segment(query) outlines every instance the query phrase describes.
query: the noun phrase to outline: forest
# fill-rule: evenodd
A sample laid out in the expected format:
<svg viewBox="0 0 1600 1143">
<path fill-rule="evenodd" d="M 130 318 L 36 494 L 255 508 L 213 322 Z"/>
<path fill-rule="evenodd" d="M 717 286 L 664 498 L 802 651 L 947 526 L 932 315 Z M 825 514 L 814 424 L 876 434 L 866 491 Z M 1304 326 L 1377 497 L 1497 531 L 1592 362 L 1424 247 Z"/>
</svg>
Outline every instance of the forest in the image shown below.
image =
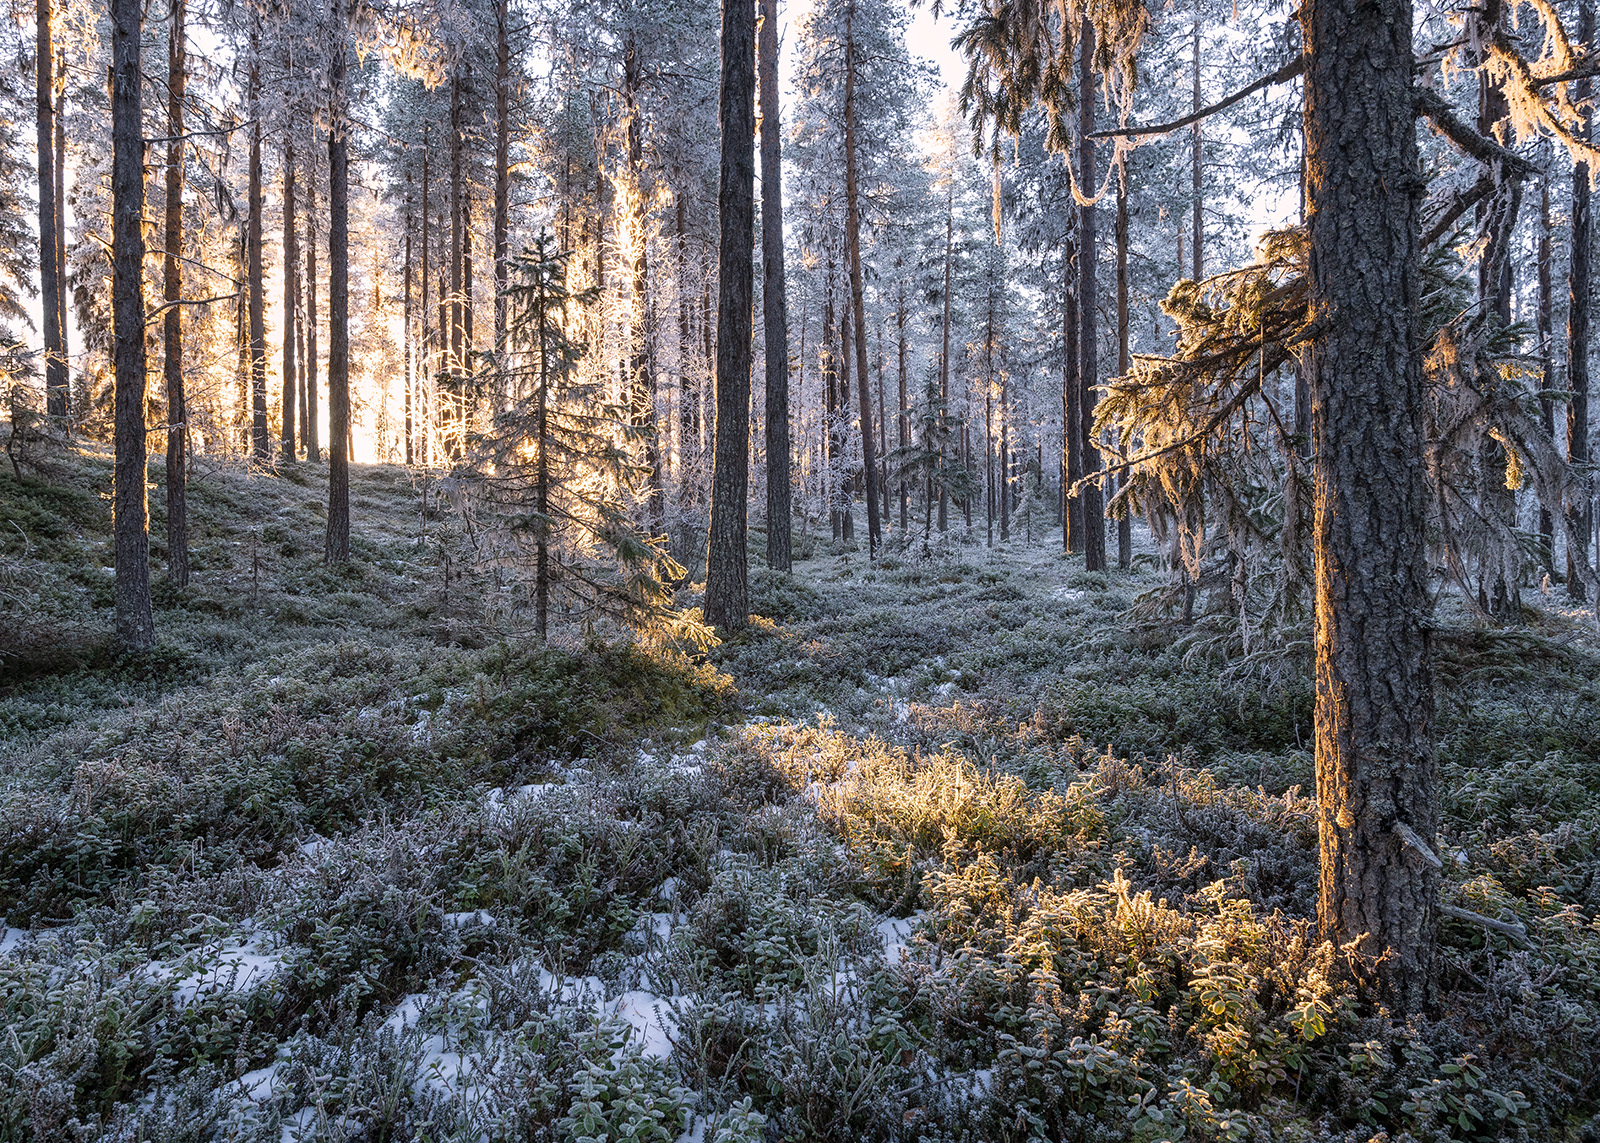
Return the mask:
<svg viewBox="0 0 1600 1143">
<path fill-rule="evenodd" d="M 0 23 L 0 1142 L 469 1141 L 764 1143 L 836 1140 L 1420 1143 L 1600 1139 L 1600 534 L 1590 401 L 1599 57 L 1592 0 L 719 0 L 37 0 Z"/>
</svg>

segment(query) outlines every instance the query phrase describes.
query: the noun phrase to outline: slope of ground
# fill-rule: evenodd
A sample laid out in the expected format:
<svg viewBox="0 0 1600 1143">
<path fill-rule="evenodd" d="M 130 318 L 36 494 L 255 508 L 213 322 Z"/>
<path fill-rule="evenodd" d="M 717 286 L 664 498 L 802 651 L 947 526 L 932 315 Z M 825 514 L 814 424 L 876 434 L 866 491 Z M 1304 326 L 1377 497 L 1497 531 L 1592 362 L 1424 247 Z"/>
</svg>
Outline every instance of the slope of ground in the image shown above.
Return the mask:
<svg viewBox="0 0 1600 1143">
<path fill-rule="evenodd" d="M 436 495 L 401 469 L 358 470 L 353 486 L 356 564 L 337 575 L 319 567 L 321 470 L 206 473 L 195 482 L 197 584 L 158 595 L 159 653 L 135 663 L 109 652 L 105 459 L 84 456 L 22 481 L 0 473 L 0 619 L 23 636 L 0 645 L 0 1005 L 0 1139 L 1136 1139 L 1599 1138 L 1600 907 L 1596 658 L 1554 611 L 1514 634 L 1453 625 L 1440 632 L 1440 752 L 1449 904 L 1462 911 L 1443 926 L 1438 1017 L 1402 1025 L 1356 1008 L 1327 977 L 1329 954 L 1314 939 L 1316 835 L 1309 742 L 1312 692 L 1286 652 L 1244 665 L 1218 657 L 1228 623 L 1127 619 L 1155 572 L 1090 575 L 1044 540 L 984 547 L 913 540 L 879 561 L 819 543 L 790 577 L 755 573 L 753 629 L 700 662 L 616 645 L 532 650 L 505 585 L 477 576 Z"/>
</svg>

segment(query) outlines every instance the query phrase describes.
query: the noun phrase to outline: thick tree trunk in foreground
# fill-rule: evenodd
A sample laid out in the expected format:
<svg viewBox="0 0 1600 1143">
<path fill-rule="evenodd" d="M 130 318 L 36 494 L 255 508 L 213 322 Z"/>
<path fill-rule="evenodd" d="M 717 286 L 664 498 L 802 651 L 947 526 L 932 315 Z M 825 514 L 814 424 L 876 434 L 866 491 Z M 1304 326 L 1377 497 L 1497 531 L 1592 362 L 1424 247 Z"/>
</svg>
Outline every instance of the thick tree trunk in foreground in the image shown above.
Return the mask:
<svg viewBox="0 0 1600 1143">
<path fill-rule="evenodd" d="M 1420 1011 L 1430 994 L 1440 864 L 1432 849 L 1438 823 L 1431 742 L 1432 689 L 1424 631 L 1428 604 L 1425 555 L 1426 487 L 1422 440 L 1423 387 L 1415 344 L 1418 301 L 1418 200 L 1421 189 L 1413 110 L 1411 0 L 1309 0 L 1303 18 L 1306 49 L 1306 126 L 1311 319 L 1324 331 L 1308 348 L 1315 460 L 1316 764 L 1321 860 L 1319 926 L 1346 954 L 1345 964 L 1371 997 L 1402 1013 Z"/>
<path fill-rule="evenodd" d="M 349 405 L 348 161 L 347 122 L 345 116 L 345 30 L 342 5 L 335 3 L 335 33 L 340 41 L 335 47 L 330 75 L 335 111 L 329 130 L 329 356 L 328 375 L 329 397 L 329 500 L 324 560 L 330 564 L 348 561 L 350 552 L 349 481 Z"/>
<path fill-rule="evenodd" d="M 494 349 L 497 355 L 503 352 L 506 340 L 507 318 L 509 198 L 510 78 L 510 57 L 508 0 L 498 0 L 495 6 L 496 24 L 496 117 L 493 246 L 495 298 L 494 307 Z M 507 394 L 497 391 L 497 412 L 502 411 Z M 410 446 L 408 435 L 408 464 Z"/>
<path fill-rule="evenodd" d="M 142 17 L 141 0 L 113 0 L 112 134 L 113 138 L 112 197 L 113 312 L 115 396 L 113 511 L 114 515 L 115 623 L 118 641 L 129 650 L 142 651 L 154 646 L 155 636 L 150 589 L 148 521 L 146 496 L 147 458 L 145 415 L 146 360 L 142 273 L 145 249 L 142 227 L 144 204 L 140 39 Z"/>
<path fill-rule="evenodd" d="M 749 409 L 753 291 L 755 31 L 755 0 L 723 0 L 721 37 L 720 124 L 721 129 L 719 279 L 717 327 L 714 461 L 704 616 L 711 625 L 732 633 L 744 628 L 748 621 L 747 518 Z"/>
<path fill-rule="evenodd" d="M 180 588 L 188 585 L 190 572 L 187 545 L 187 502 L 186 498 L 187 414 L 182 364 L 181 299 L 183 108 L 186 78 L 184 0 L 172 0 L 168 58 L 168 141 L 165 173 L 164 300 L 167 308 L 163 321 L 163 372 L 168 411 L 165 468 L 167 571 L 169 583 Z"/>
<path fill-rule="evenodd" d="M 1576 466 L 1589 461 L 1588 424 L 1591 265 L 1593 240 L 1593 224 L 1589 164 L 1578 161 L 1573 170 L 1567 347 L 1569 401 L 1566 418 L 1567 460 Z M 1592 532 L 1592 515 L 1587 481 L 1573 481 L 1582 499 L 1567 506 L 1572 530 L 1586 541 Z M 1586 48 L 1594 44 L 1595 21 L 1592 0 L 1583 0 L 1579 7 L 1578 42 Z M 1575 600 L 1584 600 L 1586 591 L 1577 570 L 1579 562 L 1569 553 L 1567 563 L 1568 594 Z M 1583 78 L 1574 85 L 1574 100 L 1579 107 L 1585 106 L 1592 92 L 1592 81 Z M 1590 120 L 1587 116 L 1581 132 L 1586 139 L 1592 136 Z"/>
<path fill-rule="evenodd" d="M 262 214 L 264 209 L 262 178 L 262 132 L 259 107 L 259 39 L 252 35 L 248 98 L 253 121 L 248 154 L 248 194 L 247 273 L 249 340 L 249 379 L 252 422 L 252 459 L 264 464 L 269 458 L 270 452 L 266 397 L 266 347 L 264 317 L 264 291 Z"/>
<path fill-rule="evenodd" d="M 1078 254 L 1079 374 L 1082 458 L 1085 478 L 1094 476 L 1101 468 L 1099 448 L 1095 445 L 1093 426 L 1097 399 L 1093 389 L 1098 383 L 1098 329 L 1096 212 L 1093 204 L 1080 207 Z M 1079 177 L 1084 188 L 1094 188 L 1096 179 L 1094 131 L 1096 87 L 1092 69 L 1095 40 L 1093 27 L 1087 19 L 1083 20 L 1079 62 L 1080 160 Z M 1106 537 L 1103 488 L 1097 483 L 1087 483 L 1081 493 L 1086 571 L 1106 570 Z"/>
<path fill-rule="evenodd" d="M 777 0 L 761 0 L 759 39 L 760 141 L 762 199 L 763 303 L 765 359 L 765 422 L 767 509 L 766 560 L 773 570 L 791 570 L 791 504 L 789 382 L 786 281 L 784 254 L 778 62 Z"/>
<path fill-rule="evenodd" d="M 63 425 L 68 413 L 68 390 L 62 317 L 63 273 L 56 241 L 58 200 L 54 167 L 55 151 L 55 116 L 51 20 L 52 0 L 36 0 L 36 125 L 38 168 L 40 282 L 45 359 L 46 413 Z"/>
<path fill-rule="evenodd" d="M 297 380 L 295 364 L 296 331 L 295 306 L 298 290 L 297 274 L 298 262 L 294 147 L 292 140 L 285 145 L 283 179 L 283 345 L 281 439 L 282 459 L 287 463 L 294 463 L 297 451 L 296 426 L 296 408 Z"/>
<path fill-rule="evenodd" d="M 1118 170 L 1116 214 L 1116 278 L 1117 300 L 1118 376 L 1126 376 L 1131 367 L 1129 318 L 1130 310 L 1128 267 L 1129 237 L 1129 217 L 1127 193 L 1127 174 L 1125 160 Z M 1132 567 L 1131 515 L 1125 509 L 1117 520 L 1118 569 L 1125 570 Z M 1126 479 L 1125 474 L 1118 482 Z"/>
</svg>

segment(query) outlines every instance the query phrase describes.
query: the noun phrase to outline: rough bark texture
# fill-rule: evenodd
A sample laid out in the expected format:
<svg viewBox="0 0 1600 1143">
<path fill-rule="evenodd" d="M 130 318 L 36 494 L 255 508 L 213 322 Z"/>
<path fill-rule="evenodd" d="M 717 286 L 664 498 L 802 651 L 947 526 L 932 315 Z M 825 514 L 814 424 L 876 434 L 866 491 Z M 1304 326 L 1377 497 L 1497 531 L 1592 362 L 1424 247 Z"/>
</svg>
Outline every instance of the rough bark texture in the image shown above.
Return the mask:
<svg viewBox="0 0 1600 1143">
<path fill-rule="evenodd" d="M 1569 400 L 1566 419 L 1567 460 L 1577 466 L 1589 461 L 1588 434 L 1591 269 L 1593 228 L 1589 164 L 1579 161 L 1573 170 L 1567 347 Z M 1581 496 L 1568 506 L 1572 530 L 1587 541 L 1592 531 L 1592 515 L 1586 481 L 1574 481 Z M 1579 7 L 1578 42 L 1586 48 L 1594 43 L 1594 12 L 1591 0 L 1583 0 Z M 1573 599 L 1583 600 L 1586 592 L 1577 570 L 1578 561 L 1569 553 L 1567 563 L 1568 592 Z M 1592 91 L 1592 82 L 1585 78 L 1574 85 L 1574 101 L 1585 107 Z M 1581 130 L 1587 140 L 1592 134 L 1588 116 Z"/>
<path fill-rule="evenodd" d="M 1126 376 L 1131 369 L 1130 340 L 1130 302 L 1128 268 L 1129 236 L 1129 219 L 1126 162 L 1118 170 L 1116 210 L 1116 260 L 1118 376 Z M 1132 552 L 1131 529 L 1131 515 L 1125 509 L 1117 520 L 1118 567 L 1125 570 L 1131 567 Z"/>
<path fill-rule="evenodd" d="M 495 296 L 494 311 L 494 347 L 497 354 L 504 350 L 507 327 L 508 245 L 509 212 L 510 56 L 508 0 L 498 0 L 495 7 L 496 23 L 496 117 L 493 246 Z M 502 408 L 507 394 L 497 393 Z M 408 464 L 410 444 L 408 435 Z"/>
<path fill-rule="evenodd" d="M 1193 126 L 1191 164 L 1192 184 L 1192 234 L 1193 280 L 1198 281 L 1204 277 L 1203 185 L 1202 172 L 1203 147 L 1202 120 L 1197 120 Z M 1201 109 L 1201 16 L 1199 0 L 1196 0 L 1192 37 L 1192 110 L 1197 115 Z"/>
<path fill-rule="evenodd" d="M 248 295 L 250 404 L 252 419 L 252 457 L 258 462 L 267 462 L 270 453 L 266 397 L 266 347 L 264 317 L 264 295 L 262 214 L 264 210 L 262 178 L 262 131 L 259 108 L 259 41 L 252 35 L 248 96 L 253 122 L 251 130 L 248 159 L 247 289 Z"/>
<path fill-rule="evenodd" d="M 188 585 L 190 572 L 187 545 L 186 463 L 187 459 L 187 415 L 182 363 L 181 298 L 183 111 L 186 77 L 184 0 L 172 0 L 168 58 L 168 136 L 165 176 L 164 272 L 164 302 L 168 306 L 163 318 L 163 371 L 168 423 L 165 462 L 165 497 L 168 582 L 180 588 Z"/>
<path fill-rule="evenodd" d="M 336 45 L 330 70 L 331 89 L 336 113 L 331 122 L 328 143 L 329 161 L 329 491 L 325 559 L 331 565 L 349 560 L 349 408 L 348 151 L 345 99 L 345 14 L 341 4 L 335 4 Z"/>
<path fill-rule="evenodd" d="M 1425 555 L 1426 488 L 1422 439 L 1423 386 L 1415 345 L 1418 302 L 1418 198 L 1421 192 L 1412 91 L 1412 8 L 1409 0 L 1311 0 L 1302 12 L 1306 49 L 1306 135 L 1311 319 L 1323 333 L 1308 347 L 1315 463 L 1316 764 L 1321 860 L 1319 924 L 1370 997 L 1400 1012 L 1418 1012 L 1429 998 L 1440 866 L 1432 850 L 1438 822 L 1431 747 L 1432 691 L 1425 631 L 1428 602 Z"/>
<path fill-rule="evenodd" d="M 762 0 L 759 41 L 760 141 L 762 199 L 761 203 L 765 366 L 765 425 L 767 508 L 766 562 L 771 569 L 789 572 L 792 565 L 789 382 L 786 280 L 784 250 L 778 61 L 777 0 Z"/>
<path fill-rule="evenodd" d="M 747 517 L 749 413 L 753 290 L 755 35 L 755 0 L 724 0 L 722 13 L 720 99 L 721 156 L 719 188 L 719 290 L 716 341 L 715 439 L 704 617 L 712 625 L 730 633 L 744 628 L 748 621 Z"/>
<path fill-rule="evenodd" d="M 1540 180 L 1540 199 L 1537 256 L 1537 291 L 1536 325 L 1541 371 L 1541 389 L 1545 394 L 1553 391 L 1556 385 L 1553 337 L 1553 279 L 1552 270 L 1553 250 L 1549 177 L 1547 173 Z M 1539 516 L 1541 563 L 1547 575 L 1554 576 L 1554 523 L 1552 511 L 1559 512 L 1562 506 L 1541 502 Z M 1554 402 L 1549 396 L 1541 396 L 1540 401 L 1541 426 L 1551 441 L 1555 441 Z"/>
<path fill-rule="evenodd" d="M 282 459 L 289 464 L 295 462 L 297 450 L 296 425 L 296 401 L 297 381 L 295 363 L 296 330 L 295 301 L 298 295 L 297 269 L 298 263 L 294 146 L 292 139 L 285 145 L 283 176 L 283 344 L 281 435 Z"/>
<path fill-rule="evenodd" d="M 1062 245 L 1062 328 L 1063 332 L 1062 387 L 1063 444 L 1062 451 L 1063 494 L 1065 501 L 1062 523 L 1063 552 L 1070 553 L 1082 552 L 1084 543 L 1084 522 L 1081 496 L 1071 492 L 1083 475 L 1082 442 L 1081 387 L 1078 379 L 1081 363 L 1078 348 L 1079 327 L 1076 280 L 1077 258 L 1076 231 L 1067 236 Z"/>
<path fill-rule="evenodd" d="M 949 414 L 950 391 L 949 386 L 952 312 L 951 294 L 953 250 L 953 189 L 947 192 L 946 237 L 943 277 L 941 344 L 939 374 L 940 416 L 945 419 Z M 948 489 L 942 471 L 938 502 L 938 529 L 942 534 L 948 528 Z M 940 468 L 945 468 L 947 461 L 945 435 L 940 433 Z"/>
<path fill-rule="evenodd" d="M 1098 385 L 1098 323 L 1096 210 L 1092 204 L 1080 207 L 1078 283 L 1080 418 L 1084 477 L 1091 477 L 1101 469 L 1100 454 L 1094 442 L 1093 422 L 1097 398 L 1093 389 Z M 1095 44 L 1093 26 L 1087 19 L 1083 20 L 1079 59 L 1080 181 L 1085 188 L 1096 184 L 1094 131 L 1096 86 L 1092 66 Z M 1082 503 L 1085 567 L 1089 571 L 1104 571 L 1106 567 L 1104 492 L 1098 483 L 1085 484 L 1080 497 Z"/>
<path fill-rule="evenodd" d="M 54 82 L 52 74 L 53 48 L 51 29 L 52 0 L 36 0 L 36 123 L 38 170 L 40 280 L 45 361 L 46 409 L 49 416 L 64 422 L 68 412 L 67 370 L 64 351 L 62 313 L 62 268 L 58 260 L 59 249 L 56 242 L 58 201 L 54 168 L 55 146 Z"/>
<path fill-rule="evenodd" d="M 307 459 L 314 462 L 321 461 L 318 386 L 319 358 L 318 284 L 315 177 L 308 181 L 307 207 L 308 211 L 307 243 L 306 361 L 305 387 L 307 415 L 303 420 Z"/>
<path fill-rule="evenodd" d="M 145 412 L 146 359 L 142 275 L 145 248 L 142 225 L 145 202 L 141 110 L 141 0 L 112 0 L 112 63 L 112 225 L 114 368 L 114 591 L 116 635 L 128 650 L 141 651 L 154 647 L 155 637 L 150 590 L 148 520 L 146 495 L 147 459 Z"/>
<path fill-rule="evenodd" d="M 855 126 L 855 43 L 853 34 L 854 0 L 847 8 L 844 117 L 846 174 L 846 237 L 848 246 L 851 304 L 854 322 L 855 363 L 863 454 L 863 491 L 868 519 L 869 551 L 875 553 L 883 537 L 878 495 L 871 394 L 868 381 L 863 279 L 860 251 L 860 219 Z"/>
</svg>

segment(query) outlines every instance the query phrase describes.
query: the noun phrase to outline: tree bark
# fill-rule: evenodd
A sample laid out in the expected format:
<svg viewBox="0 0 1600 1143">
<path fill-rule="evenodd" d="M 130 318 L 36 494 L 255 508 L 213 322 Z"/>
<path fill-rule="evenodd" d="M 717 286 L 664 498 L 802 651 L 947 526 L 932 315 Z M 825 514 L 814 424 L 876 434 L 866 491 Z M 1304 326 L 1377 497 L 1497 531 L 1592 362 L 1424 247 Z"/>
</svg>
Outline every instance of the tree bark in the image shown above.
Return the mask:
<svg viewBox="0 0 1600 1143">
<path fill-rule="evenodd" d="M 749 608 L 746 539 L 747 532 L 748 450 L 753 288 L 755 32 L 755 0 L 724 0 L 722 10 L 720 100 L 721 157 L 719 183 L 719 292 L 717 320 L 714 471 L 707 562 L 705 617 L 710 624 L 732 634 L 747 626 Z"/>
<path fill-rule="evenodd" d="M 1094 205 L 1080 206 L 1078 280 L 1080 428 L 1084 476 L 1091 477 L 1101 469 L 1100 454 L 1094 442 L 1094 413 L 1097 400 L 1094 389 L 1098 382 L 1098 325 L 1096 212 Z M 1093 26 L 1086 17 L 1082 24 L 1079 65 L 1079 151 L 1081 184 L 1088 189 L 1095 185 L 1095 85 L 1092 68 L 1095 40 Z M 1098 483 L 1086 483 L 1081 494 L 1084 530 L 1085 570 L 1104 571 L 1106 567 L 1104 505 L 1103 490 Z"/>
<path fill-rule="evenodd" d="M 259 32 L 254 32 L 251 38 L 248 100 L 252 119 L 248 161 L 248 224 L 246 249 L 249 335 L 249 377 L 252 420 L 252 457 L 259 463 L 267 463 L 270 453 L 266 398 L 266 350 L 264 317 L 263 246 L 262 215 L 264 208 L 262 177 L 259 58 Z"/>
<path fill-rule="evenodd" d="M 908 378 L 908 344 L 906 330 L 908 310 L 904 276 L 901 275 L 896 313 L 898 358 L 898 395 L 897 442 L 902 458 L 907 454 L 910 440 Z M 900 527 L 903 532 L 908 528 L 909 486 L 904 477 L 904 461 L 902 461 L 901 476 L 899 483 L 899 517 Z"/>
<path fill-rule="evenodd" d="M 1075 224 L 1073 232 L 1067 235 L 1062 245 L 1062 318 L 1063 340 L 1062 375 L 1063 411 L 1063 495 L 1066 502 L 1063 517 L 1063 551 L 1071 555 L 1084 549 L 1084 520 L 1082 495 L 1074 491 L 1083 475 L 1082 395 L 1084 390 L 1079 380 L 1082 363 L 1079 352 L 1079 331 L 1077 261 L 1079 256 Z"/>
<path fill-rule="evenodd" d="M 145 248 L 142 230 L 144 200 L 140 49 L 142 26 L 141 0 L 112 0 L 112 223 L 114 370 L 114 591 L 116 635 L 125 649 L 144 652 L 156 644 L 150 589 L 148 520 L 146 492 L 147 462 L 145 411 L 146 359 L 142 272 Z"/>
<path fill-rule="evenodd" d="M 1204 278 L 1203 234 L 1202 121 L 1197 119 L 1193 126 L 1191 162 L 1192 172 L 1192 239 L 1193 279 L 1198 282 Z M 1200 2 L 1196 0 L 1192 36 L 1192 109 L 1197 115 L 1201 109 L 1201 19 Z"/>
<path fill-rule="evenodd" d="M 348 19 L 342 0 L 336 0 L 334 21 L 336 41 L 330 71 L 330 94 L 332 102 L 328 143 L 329 165 L 329 462 L 329 501 L 324 559 L 330 564 L 348 562 L 350 552 L 349 471 L 349 388 L 348 171 L 348 112 L 345 86 Z"/>
<path fill-rule="evenodd" d="M 1420 176 L 1413 110 L 1412 6 L 1409 0 L 1309 0 L 1302 17 L 1306 49 L 1306 111 L 1310 316 L 1319 333 L 1307 353 L 1313 404 L 1315 523 L 1316 764 L 1321 860 L 1319 926 L 1367 994 L 1399 1014 L 1421 1011 L 1429 998 L 1440 867 L 1432 848 L 1438 823 L 1431 738 L 1432 688 L 1425 628 L 1428 606 L 1425 553 L 1427 502 L 1421 369 L 1416 355 Z"/>
<path fill-rule="evenodd" d="M 414 423 L 415 359 L 412 316 L 413 288 L 413 232 L 415 221 L 412 212 L 412 199 L 410 191 L 410 173 L 408 169 L 406 180 L 408 185 L 404 225 L 403 310 L 402 315 L 405 379 L 403 421 L 405 463 L 409 466 L 414 463 Z M 497 341 L 497 348 L 503 346 L 503 342 Z"/>
<path fill-rule="evenodd" d="M 68 391 L 62 320 L 63 272 L 56 240 L 58 200 L 54 168 L 55 150 L 55 116 L 52 68 L 54 54 L 51 24 L 52 0 L 36 0 L 36 122 L 38 169 L 40 279 L 45 360 L 46 414 L 64 426 L 68 412 Z"/>
<path fill-rule="evenodd" d="M 464 228 L 463 206 L 464 156 L 462 121 L 461 63 L 452 69 L 450 81 L 450 103 L 449 238 L 448 329 L 449 425 L 446 437 L 446 456 L 452 460 L 460 459 L 464 437 L 456 435 L 463 424 L 464 380 L 464 334 L 462 300 Z"/>
<path fill-rule="evenodd" d="M 857 150 L 855 132 L 855 90 L 856 64 L 853 28 L 856 3 L 852 0 L 847 7 L 844 116 L 846 179 L 846 224 L 852 309 L 854 318 L 855 360 L 863 454 L 863 492 L 866 503 L 870 553 L 875 554 L 882 540 L 882 526 L 878 493 L 871 395 L 868 380 L 863 278 L 860 251 L 860 221 Z"/>
<path fill-rule="evenodd" d="M 1578 161 L 1573 169 L 1567 346 L 1569 400 L 1566 417 L 1566 445 L 1568 462 L 1575 466 L 1587 464 L 1590 458 L 1588 413 L 1589 381 L 1591 264 L 1593 241 L 1593 226 L 1589 164 Z M 1587 540 L 1592 531 L 1592 512 L 1588 480 L 1577 480 L 1572 483 L 1578 494 L 1567 507 L 1573 532 Z M 1578 42 L 1584 49 L 1593 46 L 1595 38 L 1595 19 L 1592 0 L 1579 0 Z M 1569 551 L 1567 562 L 1567 582 L 1570 598 L 1584 600 L 1587 592 L 1577 571 L 1578 562 Z M 1578 107 L 1586 107 L 1592 92 L 1592 81 L 1583 79 L 1574 84 L 1573 98 Z M 1587 112 L 1581 131 L 1584 139 L 1592 138 L 1591 117 Z"/>
<path fill-rule="evenodd" d="M 1541 370 L 1541 389 L 1545 395 L 1554 390 L 1556 384 L 1553 336 L 1553 278 L 1552 271 L 1553 251 L 1549 175 L 1544 173 L 1540 179 L 1539 228 L 1537 242 L 1537 292 L 1536 324 Z M 1554 578 L 1554 519 L 1551 512 L 1561 512 L 1561 504 L 1552 505 L 1541 501 L 1539 516 L 1541 563 L 1548 576 Z M 1540 425 L 1551 441 L 1555 441 L 1554 400 L 1546 395 L 1540 398 Z"/>
<path fill-rule="evenodd" d="M 285 144 L 283 178 L 283 356 L 282 375 L 281 448 L 283 462 L 293 463 L 297 455 L 296 422 L 296 325 L 295 302 L 298 295 L 298 255 L 294 145 L 291 137 Z"/>
<path fill-rule="evenodd" d="M 165 466 L 166 537 L 168 582 L 179 589 L 188 585 L 190 572 L 187 545 L 186 463 L 187 459 L 187 413 L 182 361 L 181 299 L 183 109 L 186 81 L 185 0 L 172 0 L 168 53 L 168 136 L 165 177 L 164 278 L 164 299 L 167 309 L 163 319 L 163 373 L 168 413 Z"/>
<path fill-rule="evenodd" d="M 1118 376 L 1126 376 L 1131 369 L 1130 340 L 1130 304 L 1128 271 L 1129 229 L 1126 160 L 1120 160 L 1117 181 L 1116 227 L 1117 325 L 1118 347 Z M 1124 510 L 1117 520 L 1118 568 L 1124 570 L 1130 569 L 1132 555 L 1131 516 Z"/>
<path fill-rule="evenodd" d="M 318 388 L 319 358 L 318 267 L 317 263 L 316 194 L 315 163 L 312 163 L 307 192 L 307 272 L 306 276 L 307 298 L 305 315 L 307 345 L 305 387 L 308 414 L 303 420 L 307 460 L 314 462 L 321 462 Z"/>
<path fill-rule="evenodd" d="M 791 461 L 786 276 L 784 243 L 778 64 L 777 0 L 760 0 L 759 54 L 761 201 L 765 367 L 765 422 L 767 513 L 766 559 L 770 569 L 788 572 L 791 567 Z"/>
<path fill-rule="evenodd" d="M 494 348 L 497 355 L 505 350 L 507 322 L 509 195 L 510 81 L 509 0 L 497 0 L 495 7 L 496 23 L 496 120 L 493 246 L 495 295 L 494 314 Z M 500 391 L 497 395 L 502 407 L 507 395 Z"/>
<path fill-rule="evenodd" d="M 947 191 L 946 236 L 943 275 L 941 342 L 939 373 L 940 422 L 941 426 L 939 445 L 940 483 L 938 497 L 938 530 L 942 533 L 948 529 L 948 492 L 945 468 L 947 464 L 945 432 L 943 426 L 948 423 L 950 395 L 949 385 L 950 369 L 952 263 L 953 259 L 953 187 Z"/>
</svg>

